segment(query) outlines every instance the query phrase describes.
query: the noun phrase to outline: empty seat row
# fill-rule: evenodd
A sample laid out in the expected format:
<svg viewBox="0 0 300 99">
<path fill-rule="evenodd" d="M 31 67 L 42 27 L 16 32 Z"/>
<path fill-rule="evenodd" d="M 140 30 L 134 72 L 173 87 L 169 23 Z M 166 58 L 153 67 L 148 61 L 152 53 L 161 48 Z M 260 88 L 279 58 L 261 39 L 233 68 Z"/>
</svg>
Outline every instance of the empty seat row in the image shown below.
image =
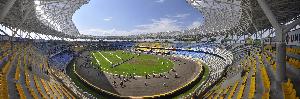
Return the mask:
<svg viewBox="0 0 300 99">
<path fill-rule="evenodd" d="M 287 47 L 286 49 L 287 53 L 296 54 L 296 55 L 300 55 L 300 48 L 295 48 Z"/>
<path fill-rule="evenodd" d="M 287 99 L 298 99 L 300 98 L 296 96 L 296 92 L 294 88 L 292 87 L 294 87 L 293 84 L 292 84 L 290 79 L 289 78 L 287 82 L 282 84 L 282 89 L 284 93 L 284 98 Z"/>
<path fill-rule="evenodd" d="M 43 90 L 41 86 L 43 86 L 39 84 L 41 83 L 38 81 L 40 79 L 36 78 L 38 77 L 34 75 L 34 80 L 35 86 L 36 86 L 39 93 L 40 95 L 41 93 L 42 98 L 46 98 L 49 96 L 44 92 L 43 91 Z"/>
<path fill-rule="evenodd" d="M 5 75 L 4 76 L 1 72 L 0 75 L 0 97 L 4 99 L 8 99 L 8 90 L 7 81 Z"/>
<path fill-rule="evenodd" d="M 26 99 L 26 97 L 23 89 L 22 88 L 20 83 L 16 83 L 16 87 L 20 97 L 20 99 Z"/>
<path fill-rule="evenodd" d="M 37 98 L 38 98 L 37 94 L 35 93 L 33 88 L 32 88 L 30 84 L 32 81 L 30 79 L 30 73 L 29 75 L 28 70 L 25 70 L 25 80 L 26 86 L 30 93 L 32 97 L 36 99 Z"/>
<path fill-rule="evenodd" d="M 288 57 L 287 60 L 288 63 L 294 67 L 298 69 L 300 69 L 300 60 L 294 58 Z"/>
</svg>

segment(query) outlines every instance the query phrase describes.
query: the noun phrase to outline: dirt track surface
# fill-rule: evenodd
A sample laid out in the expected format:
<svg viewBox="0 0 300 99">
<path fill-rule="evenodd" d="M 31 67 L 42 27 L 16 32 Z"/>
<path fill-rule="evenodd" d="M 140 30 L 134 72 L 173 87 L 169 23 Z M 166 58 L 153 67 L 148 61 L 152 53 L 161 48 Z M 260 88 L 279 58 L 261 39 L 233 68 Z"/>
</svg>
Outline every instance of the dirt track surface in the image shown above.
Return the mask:
<svg viewBox="0 0 300 99">
<path fill-rule="evenodd" d="M 149 96 L 166 93 L 170 91 L 172 91 L 186 84 L 194 78 L 196 77 L 196 76 L 199 72 L 200 67 L 194 62 L 193 61 L 180 58 L 165 56 L 164 57 L 164 58 L 168 58 L 174 60 L 174 70 L 177 72 L 171 71 L 168 72 L 170 73 L 164 73 L 162 74 L 167 76 L 167 78 L 162 77 L 158 78 L 153 78 L 153 76 L 146 78 L 145 76 L 141 77 L 136 77 L 136 79 L 129 79 L 129 81 L 124 82 L 124 81 L 123 77 L 119 78 L 110 74 L 101 72 L 101 71 L 97 69 L 90 66 L 85 65 L 84 57 L 90 53 L 86 52 L 85 51 L 82 55 L 83 57 L 76 58 L 76 70 L 79 75 L 80 75 L 92 84 L 100 88 L 113 93 L 123 96 Z M 123 81 L 124 85 L 125 86 L 121 87 L 120 82 Z M 179 78 L 175 78 L 175 74 L 178 74 Z M 116 82 L 115 87 L 113 84 L 114 80 Z M 164 56 L 159 55 L 156 57 L 162 57 Z M 146 81 L 147 85 L 146 87 L 145 83 Z"/>
</svg>

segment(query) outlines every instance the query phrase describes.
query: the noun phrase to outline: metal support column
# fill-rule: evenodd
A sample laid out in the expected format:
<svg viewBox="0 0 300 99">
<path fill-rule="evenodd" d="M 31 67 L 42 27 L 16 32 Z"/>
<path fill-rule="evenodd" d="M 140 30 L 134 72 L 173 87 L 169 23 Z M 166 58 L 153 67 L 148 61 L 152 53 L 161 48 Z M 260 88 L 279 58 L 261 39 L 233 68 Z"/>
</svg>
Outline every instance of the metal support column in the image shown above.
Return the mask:
<svg viewBox="0 0 300 99">
<path fill-rule="evenodd" d="M 277 75 L 277 80 L 282 83 L 283 82 L 287 80 L 286 77 L 286 59 L 285 61 L 286 54 L 285 47 L 286 49 L 285 38 L 285 33 L 284 33 L 282 28 L 278 22 L 277 21 L 274 15 L 270 9 L 270 8 L 265 1 L 266 0 L 257 0 L 260 6 L 264 12 L 270 22 L 275 29 L 276 37 L 276 51 L 277 49 L 276 60 L 277 67 L 276 71 Z"/>
<path fill-rule="evenodd" d="M 230 43 L 233 44 L 234 42 L 233 41 L 234 37 L 233 39 L 233 34 L 231 34 L 231 38 Z"/>
<path fill-rule="evenodd" d="M 243 34 L 244 43 L 246 44 L 246 34 Z"/>
<path fill-rule="evenodd" d="M 261 48 L 262 53 L 264 50 L 264 45 L 263 34 L 265 31 L 266 30 L 262 30 L 260 34 L 260 38 Z"/>
<path fill-rule="evenodd" d="M 264 13 L 275 30 L 276 36 L 276 41 L 275 39 L 276 45 L 276 52 L 277 50 L 276 58 L 276 81 L 273 81 L 271 86 L 274 86 L 270 88 L 274 90 L 271 94 L 271 98 L 284 98 L 281 85 L 282 83 L 287 81 L 286 72 L 286 61 L 285 56 L 286 58 L 286 53 L 285 48 L 286 50 L 285 37 L 285 33 L 283 32 L 283 28 L 278 22 L 276 19 L 275 15 L 272 12 L 270 8 L 265 1 L 266 0 L 257 0 Z"/>
</svg>

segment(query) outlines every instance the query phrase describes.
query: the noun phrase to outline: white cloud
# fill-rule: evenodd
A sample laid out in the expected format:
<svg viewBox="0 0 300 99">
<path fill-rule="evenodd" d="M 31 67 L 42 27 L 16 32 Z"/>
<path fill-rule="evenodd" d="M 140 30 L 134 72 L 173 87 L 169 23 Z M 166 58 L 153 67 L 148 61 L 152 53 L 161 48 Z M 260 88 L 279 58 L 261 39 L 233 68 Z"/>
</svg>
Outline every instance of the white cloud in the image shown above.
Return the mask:
<svg viewBox="0 0 300 99">
<path fill-rule="evenodd" d="M 96 30 L 95 28 L 87 29 L 79 32 L 87 35 L 105 36 L 123 36 L 139 34 L 150 33 L 162 32 L 171 31 L 178 31 L 182 29 L 182 26 L 179 25 L 177 20 L 175 20 L 167 18 L 161 18 L 157 20 L 153 19 L 152 18 L 152 23 L 148 24 L 144 24 L 135 26 L 135 29 L 129 30 L 129 31 L 113 29 L 101 29 L 97 28 Z"/>
<path fill-rule="evenodd" d="M 149 33 L 153 33 L 171 31 L 179 31 L 187 28 L 189 29 L 197 27 L 201 25 L 201 23 L 199 20 L 195 21 L 190 25 L 186 26 L 182 26 L 182 21 L 170 18 L 160 18 L 158 19 L 154 19 L 150 20 L 153 22 L 147 24 L 143 24 L 135 26 L 135 28 L 131 30 L 119 30 L 115 28 L 111 29 L 92 28 L 80 31 L 80 33 L 87 35 L 104 36 L 124 36 L 142 34 Z M 187 16 L 185 15 L 180 15 L 183 16 Z"/>
<path fill-rule="evenodd" d="M 179 18 L 185 18 L 189 16 L 191 14 L 186 13 L 184 14 L 178 14 L 172 17 Z"/>
<path fill-rule="evenodd" d="M 115 29 L 106 29 L 94 28 L 90 28 L 92 29 L 87 29 L 79 32 L 86 35 L 103 36 L 125 36 L 129 34 L 127 31 L 122 31 Z"/>
<path fill-rule="evenodd" d="M 161 3 L 165 2 L 165 0 L 157 0 L 154 2 Z"/>
<path fill-rule="evenodd" d="M 112 17 L 109 17 L 102 20 L 106 21 L 111 21 L 112 19 Z"/>
<path fill-rule="evenodd" d="M 186 27 L 189 29 L 190 29 L 198 27 L 201 25 L 202 25 L 200 21 L 195 21 L 190 25 Z"/>
<path fill-rule="evenodd" d="M 152 19 L 152 23 L 150 24 L 138 25 L 136 29 L 132 30 L 132 32 L 139 33 L 154 33 L 158 32 L 173 31 L 181 30 L 182 28 L 178 23 L 178 21 L 176 20 L 171 19 L 167 18 L 161 18 L 158 20 Z"/>
</svg>

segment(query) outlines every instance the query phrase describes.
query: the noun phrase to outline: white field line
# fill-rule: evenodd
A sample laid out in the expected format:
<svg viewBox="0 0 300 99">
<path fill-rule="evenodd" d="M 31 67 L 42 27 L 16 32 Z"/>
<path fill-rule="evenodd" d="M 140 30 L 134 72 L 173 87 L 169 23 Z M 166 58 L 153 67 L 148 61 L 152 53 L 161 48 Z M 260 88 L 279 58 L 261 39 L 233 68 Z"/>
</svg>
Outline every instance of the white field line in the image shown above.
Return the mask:
<svg viewBox="0 0 300 99">
<path fill-rule="evenodd" d="M 101 52 L 98 52 L 101 56 L 111 64 L 113 63 L 105 57 Z"/>
<path fill-rule="evenodd" d="M 101 65 L 98 59 L 96 58 L 94 53 L 92 53 L 94 58 L 95 58 L 99 66 L 100 65 Z"/>
<path fill-rule="evenodd" d="M 94 58 L 95 58 L 98 64 L 100 64 L 99 60 L 96 58 L 94 53 L 92 53 Z M 106 71 L 102 71 L 104 72 L 111 75 L 117 75 L 114 73 L 108 72 Z M 140 78 L 145 76 L 134 76 Z M 103 56 L 100 52 L 97 53 L 100 53 L 106 60 L 107 58 Z M 167 74 L 167 72 L 163 72 L 163 74 Z M 104 70 L 108 70 L 109 69 L 103 68 Z M 121 75 L 122 77 L 127 75 Z M 159 75 L 154 73 L 153 73 L 155 75 Z M 174 61 L 173 64 L 174 65 L 175 65 Z M 169 70 L 170 72 L 172 71 L 170 70 Z M 108 61 L 110 62 L 109 59 Z M 176 56 L 175 55 L 175 57 L 176 57 Z M 167 63 L 168 63 L 168 62 L 167 61 Z M 102 70 L 102 67 L 101 68 Z M 219 72 L 219 71 L 218 70 L 218 72 Z"/>
<path fill-rule="evenodd" d="M 115 55 L 111 53 L 109 53 L 113 56 L 115 56 L 121 60 L 123 59 L 117 55 Z"/>
<path fill-rule="evenodd" d="M 117 55 L 114 55 L 117 57 L 122 60 L 122 58 Z"/>
</svg>

